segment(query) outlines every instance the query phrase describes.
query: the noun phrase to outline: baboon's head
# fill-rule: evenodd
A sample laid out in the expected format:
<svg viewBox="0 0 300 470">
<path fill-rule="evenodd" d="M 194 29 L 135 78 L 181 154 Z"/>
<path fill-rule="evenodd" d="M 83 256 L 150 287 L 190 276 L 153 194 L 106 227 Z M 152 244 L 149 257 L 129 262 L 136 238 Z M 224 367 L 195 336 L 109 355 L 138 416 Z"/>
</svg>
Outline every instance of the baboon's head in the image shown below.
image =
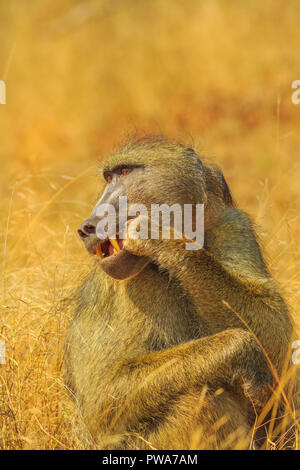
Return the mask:
<svg viewBox="0 0 300 470">
<path fill-rule="evenodd" d="M 125 145 L 107 160 L 101 170 L 102 176 L 106 182 L 104 191 L 93 211 L 91 217 L 82 223 L 78 231 L 87 249 L 91 254 L 98 255 L 101 268 L 110 276 L 119 280 L 127 279 L 140 273 L 150 262 L 149 258 L 134 255 L 123 249 L 122 238 L 119 233 L 125 228 L 120 226 L 120 202 L 125 203 L 125 195 L 128 215 L 121 223 L 140 214 L 137 204 L 143 205 L 147 210 L 149 215 L 153 203 L 160 206 L 164 204 L 170 206 L 177 204 L 183 209 L 184 204 L 204 204 L 205 210 L 213 203 L 215 213 L 220 211 L 224 205 L 232 204 L 231 196 L 224 178 L 219 169 L 203 164 L 196 152 L 191 148 L 178 143 L 160 138 L 145 137 L 133 141 Z M 99 227 L 105 223 L 106 230 L 110 216 L 117 220 L 113 232 L 104 239 L 99 237 Z M 209 225 L 214 217 L 207 215 L 213 211 L 209 210 L 205 215 L 205 226 Z"/>
</svg>

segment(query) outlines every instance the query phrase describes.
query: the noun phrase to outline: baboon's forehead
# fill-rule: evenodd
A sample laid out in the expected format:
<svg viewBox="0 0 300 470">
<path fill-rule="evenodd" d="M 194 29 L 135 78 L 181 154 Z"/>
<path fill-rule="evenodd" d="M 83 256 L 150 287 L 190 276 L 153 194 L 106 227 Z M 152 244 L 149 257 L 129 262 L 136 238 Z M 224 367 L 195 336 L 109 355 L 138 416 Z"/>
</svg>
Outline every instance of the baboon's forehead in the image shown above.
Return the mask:
<svg viewBox="0 0 300 470">
<path fill-rule="evenodd" d="M 163 141 L 159 141 L 135 144 L 122 148 L 108 158 L 102 167 L 103 171 L 111 171 L 115 168 L 121 165 L 136 166 L 142 165 L 151 166 L 161 165 L 163 162 L 171 165 L 182 162 L 188 164 L 191 156 L 195 156 L 196 154 L 192 148 L 184 146 L 175 142 Z"/>
</svg>

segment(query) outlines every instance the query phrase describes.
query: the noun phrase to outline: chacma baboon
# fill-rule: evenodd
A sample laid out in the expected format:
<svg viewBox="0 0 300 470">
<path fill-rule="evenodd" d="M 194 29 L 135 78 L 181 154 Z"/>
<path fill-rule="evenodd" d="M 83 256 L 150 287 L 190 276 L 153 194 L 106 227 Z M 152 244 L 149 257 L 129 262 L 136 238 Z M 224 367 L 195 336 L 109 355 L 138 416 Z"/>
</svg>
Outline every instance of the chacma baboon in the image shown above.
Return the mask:
<svg viewBox="0 0 300 470">
<path fill-rule="evenodd" d="M 194 150 L 181 144 L 158 137 L 143 137 L 126 144 L 106 161 L 101 171 L 107 184 L 98 204 L 110 203 L 117 208 L 119 196 L 127 196 L 128 205 L 139 203 L 150 209 L 152 204 L 204 204 L 205 223 L 204 246 L 199 250 L 186 250 L 181 239 L 109 239 L 102 241 L 97 237 L 96 227 L 100 219 L 95 208 L 91 217 L 80 226 L 79 233 L 88 251 L 96 257 L 93 267 L 78 291 L 76 310 L 67 336 L 66 349 L 66 383 L 76 397 L 87 425 L 99 448 L 116 449 L 150 449 L 245 448 L 249 446 L 254 416 L 260 412 L 271 396 L 289 353 L 293 327 L 285 304 L 268 272 L 251 222 L 246 214 L 235 206 L 222 172 L 216 167 L 202 160 Z M 126 222 L 129 230 L 132 219 Z"/>
</svg>

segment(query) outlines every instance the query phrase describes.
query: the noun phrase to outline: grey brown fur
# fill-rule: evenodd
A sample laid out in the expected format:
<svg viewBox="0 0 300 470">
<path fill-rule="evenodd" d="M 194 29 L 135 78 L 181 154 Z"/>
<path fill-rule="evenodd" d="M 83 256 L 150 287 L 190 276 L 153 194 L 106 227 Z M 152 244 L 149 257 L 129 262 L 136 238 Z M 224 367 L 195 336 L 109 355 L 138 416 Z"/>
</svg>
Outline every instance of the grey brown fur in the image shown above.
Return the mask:
<svg viewBox="0 0 300 470">
<path fill-rule="evenodd" d="M 234 205 L 230 192 L 221 171 L 209 163 L 202 161 L 194 150 L 172 141 L 148 137 L 132 141 L 110 157 L 104 166 L 104 171 L 111 171 L 118 165 L 143 166 L 144 170 L 126 190 L 129 203 L 140 202 L 148 206 L 152 203 L 205 203 L 205 246 L 200 251 L 186 251 L 177 240 L 126 240 L 123 247 L 129 252 L 152 260 L 136 277 L 119 281 L 111 278 L 101 268 L 99 260 L 95 260 L 91 271 L 77 292 L 76 309 L 66 340 L 66 383 L 76 397 L 87 425 L 99 448 L 120 449 L 136 449 L 245 448 L 249 447 L 255 412 L 259 413 L 271 395 L 274 378 L 260 346 L 264 348 L 279 377 L 290 347 L 293 328 L 285 303 L 267 269 L 251 222 L 248 216 Z"/>
</svg>

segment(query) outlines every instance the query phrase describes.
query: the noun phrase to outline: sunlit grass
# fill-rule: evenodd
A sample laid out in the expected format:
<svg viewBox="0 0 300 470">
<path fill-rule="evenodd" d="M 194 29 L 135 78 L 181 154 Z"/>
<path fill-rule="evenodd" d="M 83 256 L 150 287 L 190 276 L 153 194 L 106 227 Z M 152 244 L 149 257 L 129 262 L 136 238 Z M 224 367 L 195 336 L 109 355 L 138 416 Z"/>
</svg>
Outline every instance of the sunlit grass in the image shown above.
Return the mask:
<svg viewBox="0 0 300 470">
<path fill-rule="evenodd" d="M 87 433 L 83 439 L 83 425 L 63 386 L 61 373 L 64 336 L 71 313 L 72 292 L 89 268 L 89 260 L 76 234 L 77 227 L 89 213 L 100 189 L 96 175 L 97 163 L 112 149 L 124 131 L 138 129 L 164 133 L 193 145 L 220 164 L 237 203 L 252 215 L 256 222 L 271 270 L 282 289 L 297 323 L 300 286 L 298 239 L 299 235 L 299 180 L 300 108 L 291 103 L 291 83 L 300 76 L 296 56 L 299 46 L 299 9 L 296 1 L 253 1 L 192 0 L 104 2 L 64 0 L 37 0 L 33 2 L 2 2 L 0 6 L 0 79 L 6 80 L 7 104 L 0 106 L 0 208 L 1 261 L 0 340 L 6 341 L 7 363 L 0 366 L 0 449 L 42 449 L 91 448 L 93 444 Z"/>
</svg>

